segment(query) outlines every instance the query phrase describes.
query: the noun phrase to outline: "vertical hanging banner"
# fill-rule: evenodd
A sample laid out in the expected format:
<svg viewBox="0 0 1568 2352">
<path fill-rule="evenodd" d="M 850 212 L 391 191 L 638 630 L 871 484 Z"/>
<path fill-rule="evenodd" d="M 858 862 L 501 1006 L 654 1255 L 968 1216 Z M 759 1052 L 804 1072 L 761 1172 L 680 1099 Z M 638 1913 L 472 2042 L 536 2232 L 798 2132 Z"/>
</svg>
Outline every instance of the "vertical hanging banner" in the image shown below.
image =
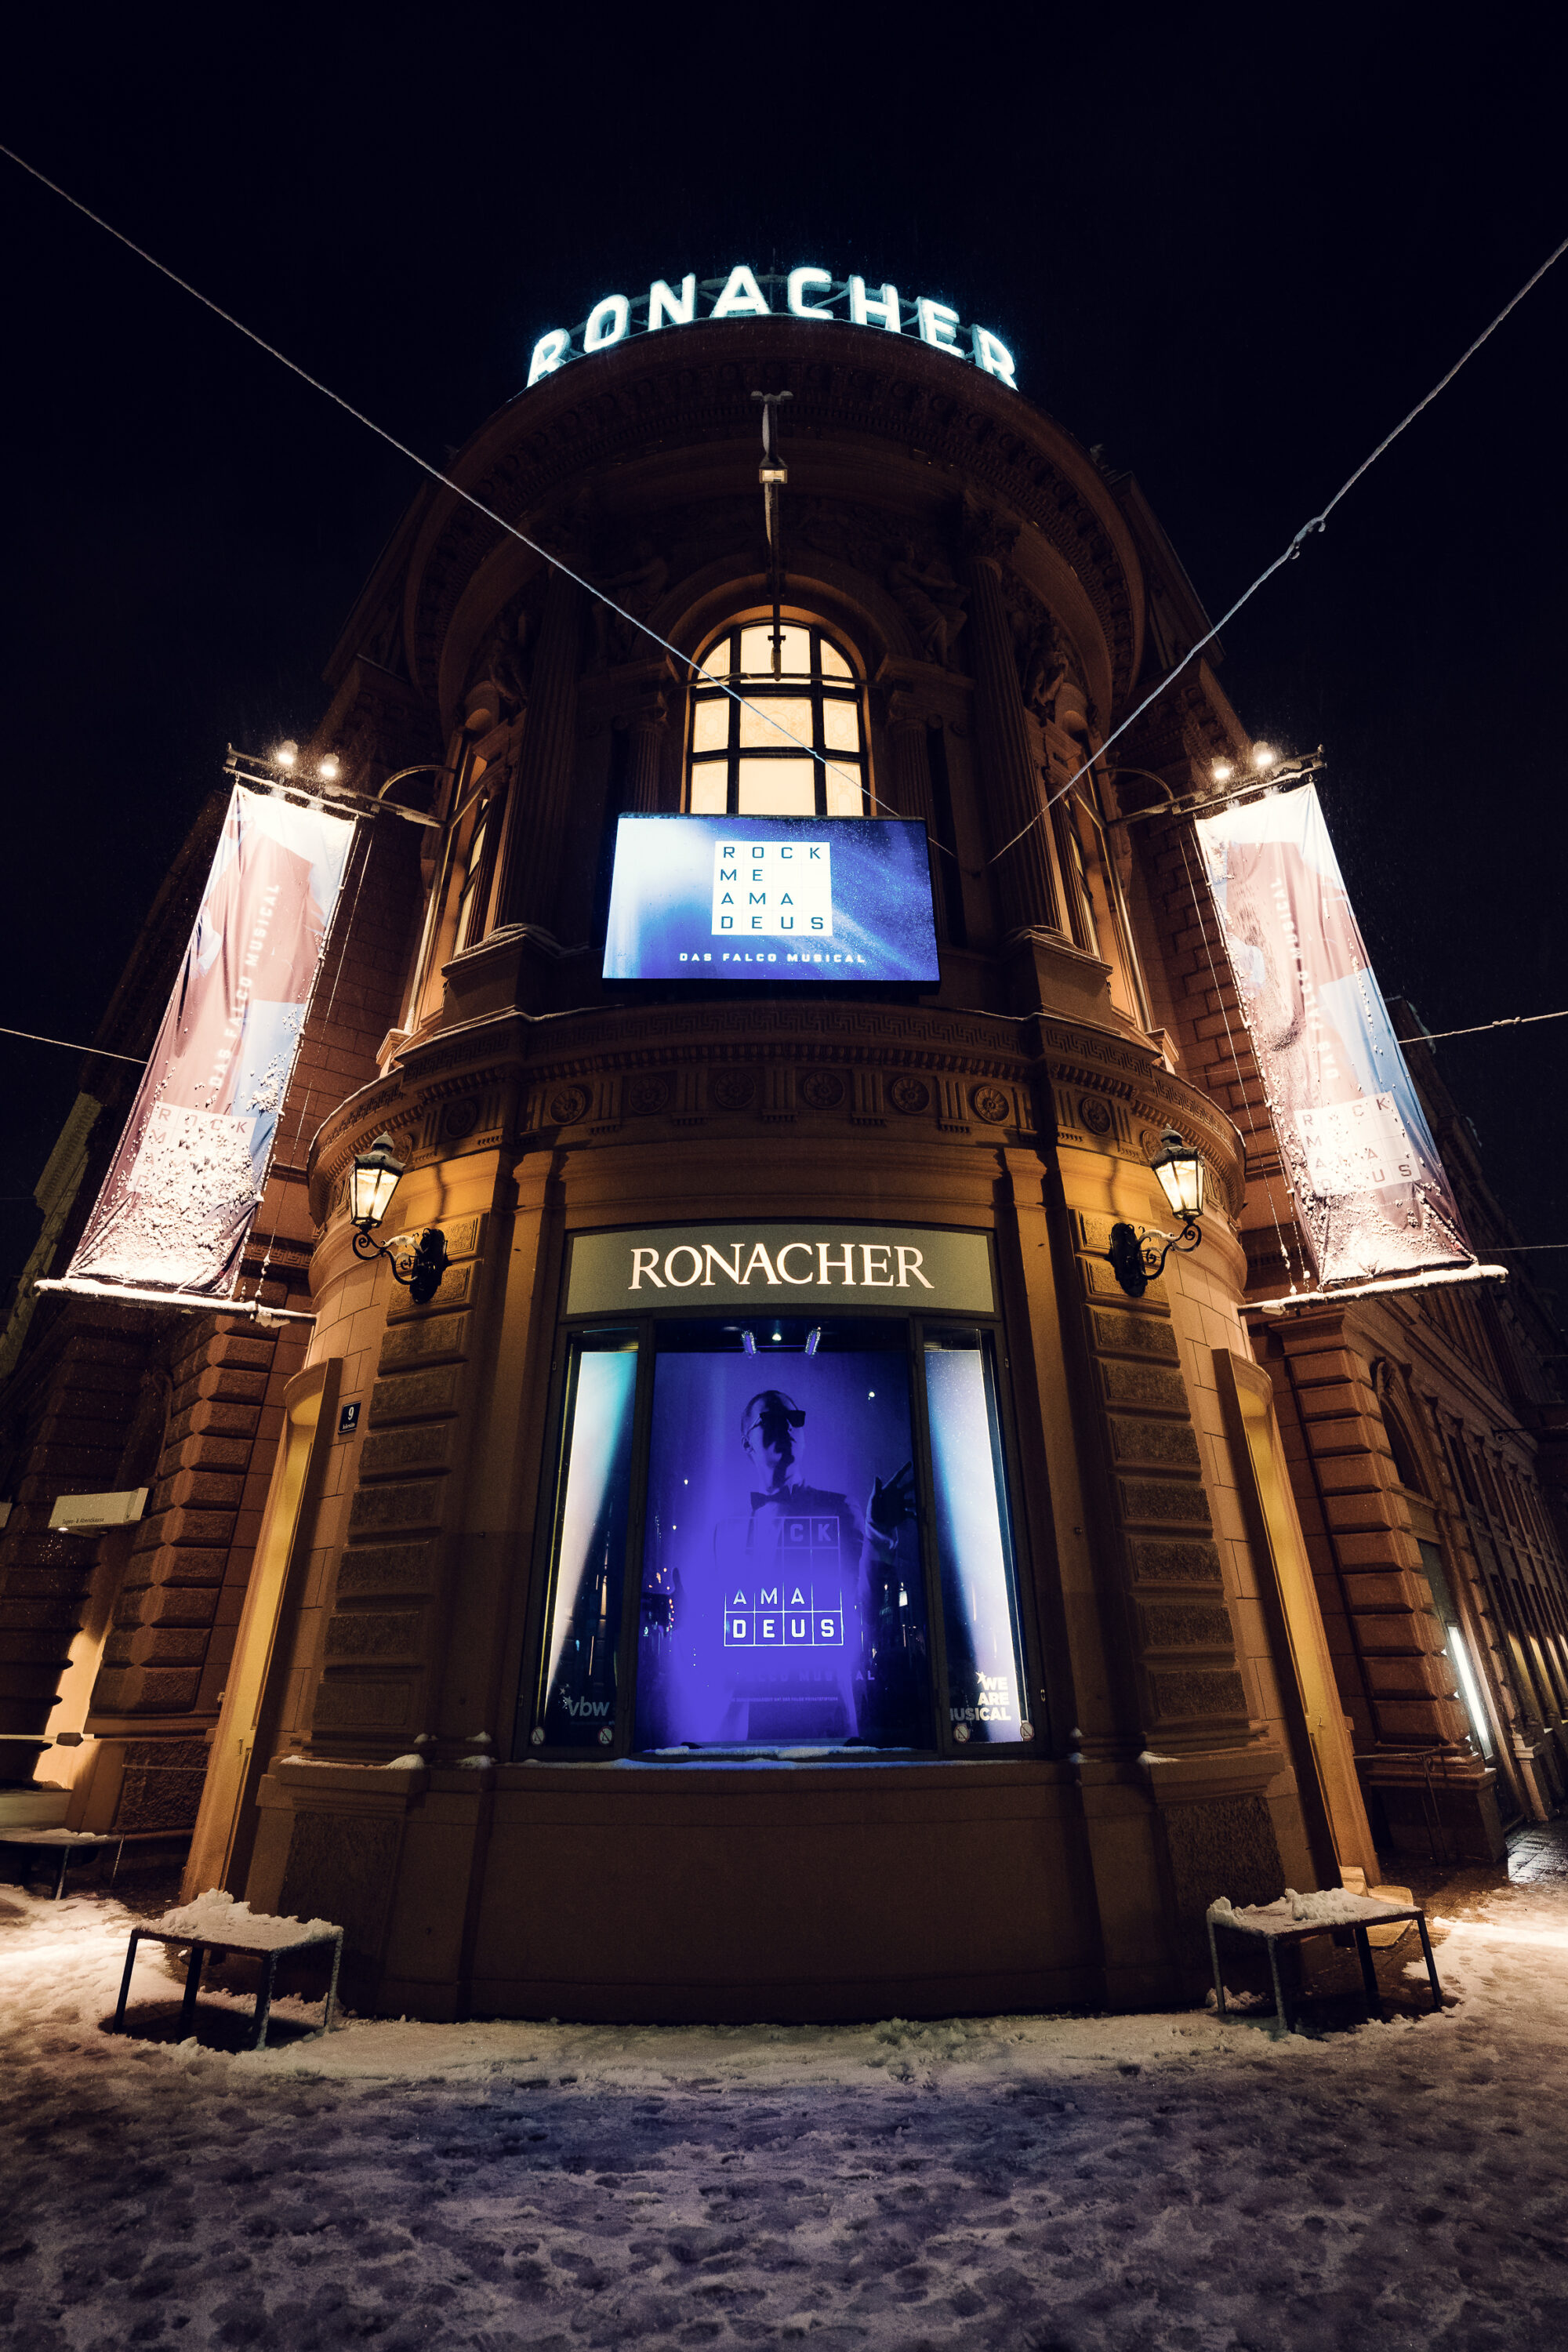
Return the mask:
<svg viewBox="0 0 1568 2352">
<path fill-rule="evenodd" d="M 1313 785 L 1195 819 L 1194 826 L 1297 1209 L 1321 1284 L 1327 1286 L 1473 1264 L 1455 1201 L 1368 959 Z"/>
<path fill-rule="evenodd" d="M 175 987 L 121 1141 L 65 1279 L 228 1298 L 234 1295 L 246 1242 L 260 1199 L 300 1034 L 346 866 L 354 821 L 237 785 Z"/>
</svg>

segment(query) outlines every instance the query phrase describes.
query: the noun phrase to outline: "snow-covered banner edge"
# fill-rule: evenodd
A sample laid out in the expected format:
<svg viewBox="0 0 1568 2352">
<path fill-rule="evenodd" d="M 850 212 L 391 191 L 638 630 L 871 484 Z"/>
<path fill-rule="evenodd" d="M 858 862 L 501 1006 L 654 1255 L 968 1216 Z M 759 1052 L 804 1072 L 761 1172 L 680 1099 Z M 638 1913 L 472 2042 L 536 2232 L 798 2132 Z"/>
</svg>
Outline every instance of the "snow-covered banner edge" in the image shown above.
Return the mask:
<svg viewBox="0 0 1568 2352">
<path fill-rule="evenodd" d="M 68 1270 L 66 1281 L 222 1300 L 233 1297 L 247 1241 L 265 1184 L 277 1129 L 355 830 L 353 820 L 236 785 L 178 978 L 117 1152 Z"/>
<path fill-rule="evenodd" d="M 1313 786 L 1195 818 L 1194 828 L 1298 1218 L 1323 1287 L 1474 1263 L 1454 1196 L 1375 979 Z"/>
</svg>

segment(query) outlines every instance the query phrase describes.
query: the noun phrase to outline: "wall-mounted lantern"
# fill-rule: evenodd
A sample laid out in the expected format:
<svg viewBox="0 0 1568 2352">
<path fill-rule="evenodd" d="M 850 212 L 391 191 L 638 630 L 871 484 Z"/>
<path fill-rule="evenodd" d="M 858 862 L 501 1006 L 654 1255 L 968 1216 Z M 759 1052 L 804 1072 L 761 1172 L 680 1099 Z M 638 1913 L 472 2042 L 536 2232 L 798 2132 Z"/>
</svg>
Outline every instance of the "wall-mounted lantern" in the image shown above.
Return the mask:
<svg viewBox="0 0 1568 2352">
<path fill-rule="evenodd" d="M 379 1255 L 388 1258 L 395 1280 L 409 1289 L 413 1303 L 422 1307 L 432 1300 L 449 1265 L 443 1232 L 438 1228 L 426 1229 L 412 1250 L 400 1254 L 372 1239 L 374 1227 L 382 1222 L 405 1168 L 395 1156 L 390 1133 L 384 1132 L 354 1160 L 351 1180 L 351 1222 L 354 1228 L 353 1253 L 366 1261 Z"/>
<path fill-rule="evenodd" d="M 1204 1208 L 1205 1171 L 1203 1160 L 1173 1128 L 1166 1129 L 1163 1139 L 1165 1150 L 1151 1163 L 1173 1215 L 1182 1220 L 1180 1232 L 1173 1236 L 1158 1229 L 1138 1229 L 1124 1222 L 1112 1225 L 1110 1249 L 1104 1254 L 1122 1288 L 1132 1297 L 1142 1297 L 1150 1281 L 1158 1277 L 1171 1251 L 1188 1252 L 1198 1246 L 1202 1237 L 1197 1223 Z M 1156 1254 L 1155 1244 L 1165 1244 Z"/>
</svg>

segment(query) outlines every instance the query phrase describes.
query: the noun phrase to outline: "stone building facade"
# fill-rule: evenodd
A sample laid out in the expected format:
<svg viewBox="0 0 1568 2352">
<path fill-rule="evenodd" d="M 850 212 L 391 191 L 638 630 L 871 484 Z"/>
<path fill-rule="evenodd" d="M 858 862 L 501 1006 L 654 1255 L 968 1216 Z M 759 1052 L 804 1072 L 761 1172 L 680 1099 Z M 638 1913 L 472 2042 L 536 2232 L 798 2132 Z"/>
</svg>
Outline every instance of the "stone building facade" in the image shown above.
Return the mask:
<svg viewBox="0 0 1568 2352">
<path fill-rule="evenodd" d="M 38 1779 L 75 1763 L 73 1821 L 194 1829 L 189 1883 L 345 1922 L 356 1999 L 394 2013 L 818 2018 L 1184 1999 L 1199 1980 L 1203 1906 L 1378 1871 L 1373 1832 L 1496 1844 L 1500 1814 L 1556 1802 L 1561 1565 L 1545 1339 L 1500 1354 L 1490 1302 L 1265 1312 L 1300 1267 L 1261 1095 L 1181 824 L 1145 813 L 1150 792 L 1187 793 L 1247 740 L 1210 666 L 1199 661 L 1074 794 L 1044 806 L 1206 625 L 1142 496 L 1004 383 L 886 330 L 723 319 L 620 345 L 543 378 L 482 427 L 451 474 L 532 546 L 438 486 L 418 499 L 350 616 L 304 772 L 330 751 L 356 794 L 399 799 L 437 824 L 363 823 L 239 1289 L 270 1314 L 197 1316 L 49 1296 L 33 1312 L 5 1398 L 15 1509 L 0 1547 L 0 1688 L 18 1748 L 64 1728 Z M 680 814 L 712 782 L 694 664 L 731 663 L 742 693 L 785 691 L 752 656 L 772 613 L 752 393 L 789 390 L 783 609 L 798 710 L 827 709 L 863 814 L 924 821 L 942 978 L 930 986 L 605 982 L 601 953 L 617 817 Z M 659 1400 L 722 1352 L 768 1355 L 745 1409 L 872 1356 L 908 1401 L 907 1519 L 831 1494 L 859 1545 L 862 1665 L 758 1680 L 722 1737 L 653 1738 L 663 1635 L 692 1622 L 699 1554 L 667 1574 L 656 1477 Z M 1112 1223 L 1169 1223 L 1149 1162 L 1173 1125 L 1206 1162 L 1204 1243 L 1132 1299 L 1104 1258 Z M 427 1307 L 352 1247 L 352 1162 L 384 1130 L 405 1167 L 384 1234 L 441 1226 L 452 1265 Z M 839 1292 L 795 1311 L 781 1285 L 718 1320 L 671 1268 L 742 1230 L 840 1268 Z M 623 1395 L 626 1465 L 592 1526 L 599 1583 L 564 1583 L 589 1395 Z M 951 1537 L 979 1494 L 1007 1659 L 969 1657 Z M 148 1484 L 146 1517 L 95 1547 L 42 1531 L 58 1492 Z M 595 1250 L 655 1234 L 668 1284 L 613 1310 L 592 1286 Z M 962 1244 L 971 1289 L 884 1297 L 896 1235 L 937 1262 Z M 1469 1642 L 1493 1746 L 1468 1736 L 1444 1609 Z M 986 1399 L 967 1493 L 941 1399 Z M 766 813 L 763 751 L 728 757 L 731 807 Z M 134 965 L 152 1003 L 166 982 L 150 939 Z M 108 1148 L 82 1156 L 78 1223 Z M 564 1713 L 562 1656 L 590 1660 Z"/>
</svg>

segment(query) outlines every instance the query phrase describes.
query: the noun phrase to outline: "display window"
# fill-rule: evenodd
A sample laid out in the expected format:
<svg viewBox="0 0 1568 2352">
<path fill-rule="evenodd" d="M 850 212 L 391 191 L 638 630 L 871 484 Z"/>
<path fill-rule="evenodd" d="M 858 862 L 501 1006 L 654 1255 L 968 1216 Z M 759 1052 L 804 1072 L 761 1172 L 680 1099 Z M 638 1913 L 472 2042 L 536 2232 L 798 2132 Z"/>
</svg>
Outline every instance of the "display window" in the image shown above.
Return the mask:
<svg viewBox="0 0 1568 2352">
<path fill-rule="evenodd" d="M 827 1314 L 742 1318 L 686 1314 L 563 1328 L 556 1383 L 553 1503 L 536 1580 L 542 1601 L 519 1711 L 517 1753 L 682 1758 L 815 1754 L 863 1759 L 1013 1749 L 1034 1740 L 994 1325 L 923 1316 Z"/>
</svg>

